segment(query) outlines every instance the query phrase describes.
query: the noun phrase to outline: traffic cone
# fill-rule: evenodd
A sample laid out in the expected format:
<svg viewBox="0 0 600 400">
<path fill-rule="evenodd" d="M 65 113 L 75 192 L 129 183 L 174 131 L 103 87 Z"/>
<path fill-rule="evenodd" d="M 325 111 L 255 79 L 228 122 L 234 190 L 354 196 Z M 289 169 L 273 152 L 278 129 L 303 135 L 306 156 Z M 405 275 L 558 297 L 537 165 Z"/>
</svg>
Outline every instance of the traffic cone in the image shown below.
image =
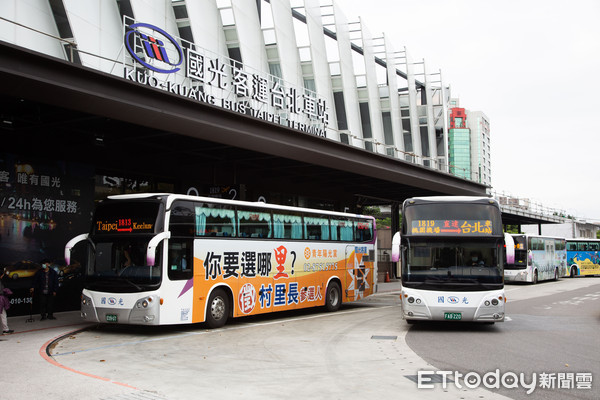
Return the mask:
<svg viewBox="0 0 600 400">
<path fill-rule="evenodd" d="M 385 278 L 385 282 L 388 283 L 390 282 L 389 272 L 386 272 Z"/>
</svg>

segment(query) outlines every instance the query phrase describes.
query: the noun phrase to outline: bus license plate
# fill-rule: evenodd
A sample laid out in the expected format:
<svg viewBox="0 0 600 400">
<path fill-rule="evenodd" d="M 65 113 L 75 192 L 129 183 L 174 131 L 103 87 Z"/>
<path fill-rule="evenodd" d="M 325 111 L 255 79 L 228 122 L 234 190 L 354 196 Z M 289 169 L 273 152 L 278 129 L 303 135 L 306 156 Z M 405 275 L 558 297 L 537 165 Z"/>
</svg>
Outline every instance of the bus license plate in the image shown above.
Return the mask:
<svg viewBox="0 0 600 400">
<path fill-rule="evenodd" d="M 462 315 L 461 313 L 451 312 L 445 312 L 444 315 L 444 319 L 447 320 L 460 320 L 462 319 Z"/>
<path fill-rule="evenodd" d="M 106 321 L 109 322 L 114 322 L 114 323 L 118 322 L 117 317 L 117 315 L 111 314 L 107 314 L 106 317 Z"/>
</svg>

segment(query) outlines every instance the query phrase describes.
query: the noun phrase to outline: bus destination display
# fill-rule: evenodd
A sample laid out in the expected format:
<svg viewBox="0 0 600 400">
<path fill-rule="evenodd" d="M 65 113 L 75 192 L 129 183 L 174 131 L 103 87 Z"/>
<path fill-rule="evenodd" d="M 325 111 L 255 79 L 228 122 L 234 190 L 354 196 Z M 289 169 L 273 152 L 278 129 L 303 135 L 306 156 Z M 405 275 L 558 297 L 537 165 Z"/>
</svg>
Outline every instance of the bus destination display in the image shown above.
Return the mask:
<svg viewBox="0 0 600 400">
<path fill-rule="evenodd" d="M 154 224 L 146 221 L 137 221 L 130 218 L 121 218 L 110 221 L 106 220 L 95 220 L 95 233 L 111 234 L 116 233 L 153 233 Z"/>
<path fill-rule="evenodd" d="M 411 226 L 411 234 L 416 235 L 441 235 L 439 236 L 456 235 L 458 236 L 463 235 L 492 235 L 492 220 L 413 220 Z"/>
</svg>

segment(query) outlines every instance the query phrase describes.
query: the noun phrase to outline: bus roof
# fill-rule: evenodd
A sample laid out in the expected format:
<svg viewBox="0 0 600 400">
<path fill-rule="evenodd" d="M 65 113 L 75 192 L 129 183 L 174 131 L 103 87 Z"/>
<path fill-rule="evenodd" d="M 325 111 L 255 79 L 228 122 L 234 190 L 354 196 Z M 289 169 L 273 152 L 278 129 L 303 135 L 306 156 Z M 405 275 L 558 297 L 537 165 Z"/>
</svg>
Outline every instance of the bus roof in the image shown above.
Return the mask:
<svg viewBox="0 0 600 400">
<path fill-rule="evenodd" d="M 462 203 L 467 202 L 476 203 L 499 204 L 495 199 L 491 197 L 479 196 L 429 196 L 427 197 L 415 197 L 406 199 L 404 203 L 414 204 L 437 203 Z"/>
<path fill-rule="evenodd" d="M 110 200 L 124 200 L 147 199 L 152 199 L 161 200 L 166 197 L 165 201 L 167 209 L 170 209 L 173 202 L 177 200 L 198 201 L 233 205 L 251 207 L 258 207 L 275 210 L 316 213 L 325 214 L 343 217 L 357 217 L 375 219 L 371 216 L 358 214 L 308 208 L 289 206 L 279 205 L 262 202 L 254 202 L 216 198 L 201 196 L 196 196 L 168 193 L 139 193 L 137 194 L 111 195 L 106 198 Z"/>
<path fill-rule="evenodd" d="M 535 238 L 555 239 L 562 240 L 567 240 L 563 237 L 546 235 L 531 234 L 525 233 L 511 233 L 512 236 L 519 236 Z"/>
</svg>

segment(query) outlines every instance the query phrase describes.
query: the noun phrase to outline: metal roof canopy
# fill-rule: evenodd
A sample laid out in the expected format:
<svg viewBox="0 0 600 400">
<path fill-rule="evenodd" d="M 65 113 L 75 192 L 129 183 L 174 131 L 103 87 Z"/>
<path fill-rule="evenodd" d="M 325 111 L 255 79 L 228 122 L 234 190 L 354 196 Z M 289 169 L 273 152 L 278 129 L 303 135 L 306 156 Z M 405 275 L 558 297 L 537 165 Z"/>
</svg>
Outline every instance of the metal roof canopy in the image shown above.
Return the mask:
<svg viewBox="0 0 600 400">
<path fill-rule="evenodd" d="M 485 195 L 486 186 L 435 170 L 299 131 L 155 89 L 12 45 L 0 41 L 0 90 L 4 107 L 8 96 L 46 104 L 48 117 L 43 126 L 60 124 L 71 126 L 71 135 L 63 138 L 67 143 L 45 138 L 48 144 L 67 146 L 62 151 L 69 154 L 82 153 L 87 161 L 109 156 L 127 170 L 138 168 L 142 172 L 161 164 L 156 173 L 170 163 L 191 168 L 219 165 L 236 175 L 229 183 L 269 182 L 273 184 L 291 184 L 315 197 L 332 196 L 341 191 L 347 196 L 359 196 L 371 204 L 395 203 L 414 196 L 441 195 Z M 90 148 L 90 142 L 79 138 L 94 132 L 105 133 L 107 144 L 114 142 L 110 153 Z M 136 147 L 128 152 L 120 150 L 124 145 Z M 32 131 L 37 128 L 34 124 L 25 129 Z M 12 142 L 18 145 L 18 138 L 11 138 Z M 143 170 L 138 163 L 144 160 Z"/>
</svg>

